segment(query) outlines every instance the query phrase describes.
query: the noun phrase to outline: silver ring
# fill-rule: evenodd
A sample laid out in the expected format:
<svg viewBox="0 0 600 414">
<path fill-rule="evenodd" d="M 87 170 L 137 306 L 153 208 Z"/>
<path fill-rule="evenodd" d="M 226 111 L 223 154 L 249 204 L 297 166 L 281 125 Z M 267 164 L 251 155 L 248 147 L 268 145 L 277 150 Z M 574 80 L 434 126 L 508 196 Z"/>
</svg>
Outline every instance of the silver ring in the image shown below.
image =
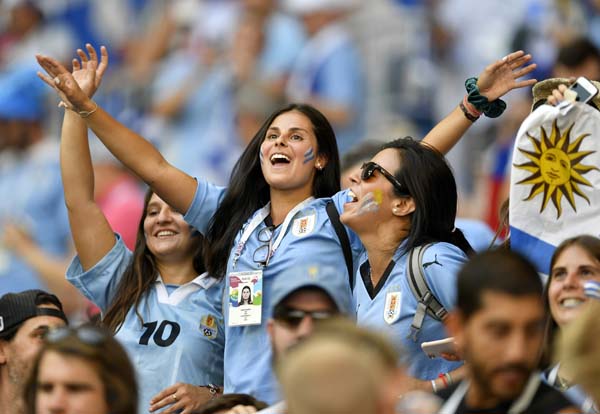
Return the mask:
<svg viewBox="0 0 600 414">
<path fill-rule="evenodd" d="M 60 83 L 60 79 L 57 75 L 54 79 L 54 83 L 57 85 L 61 84 Z"/>
</svg>

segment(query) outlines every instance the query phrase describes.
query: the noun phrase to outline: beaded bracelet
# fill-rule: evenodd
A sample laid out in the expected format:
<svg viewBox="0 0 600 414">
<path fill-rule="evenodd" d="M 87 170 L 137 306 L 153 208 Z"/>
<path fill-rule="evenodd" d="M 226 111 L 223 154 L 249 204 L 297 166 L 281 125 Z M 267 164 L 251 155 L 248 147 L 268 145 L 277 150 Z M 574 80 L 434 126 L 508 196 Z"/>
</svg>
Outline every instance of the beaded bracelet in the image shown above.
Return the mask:
<svg viewBox="0 0 600 414">
<path fill-rule="evenodd" d="M 465 87 L 468 94 L 467 100 L 479 111 L 484 113 L 487 117 L 494 118 L 498 117 L 503 113 L 506 108 L 506 104 L 502 99 L 497 99 L 491 102 L 484 96 L 480 94 L 477 84 L 477 77 L 470 77 L 465 82 Z"/>
</svg>

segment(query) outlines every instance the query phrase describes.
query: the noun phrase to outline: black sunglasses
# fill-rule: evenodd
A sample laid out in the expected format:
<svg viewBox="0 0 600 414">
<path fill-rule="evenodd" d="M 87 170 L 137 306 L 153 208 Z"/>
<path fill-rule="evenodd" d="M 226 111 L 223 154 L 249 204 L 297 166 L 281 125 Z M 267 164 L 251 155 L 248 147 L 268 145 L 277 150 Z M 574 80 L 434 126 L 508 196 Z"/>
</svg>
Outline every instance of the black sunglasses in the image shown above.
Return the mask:
<svg viewBox="0 0 600 414">
<path fill-rule="evenodd" d="M 273 320 L 274 319 L 286 325 L 290 328 L 293 329 L 297 328 L 307 315 L 314 321 L 321 321 L 329 319 L 334 316 L 337 312 L 320 310 L 316 311 L 305 311 L 284 306 L 274 308 Z"/>
<path fill-rule="evenodd" d="M 408 191 L 394 176 L 381 166 L 374 162 L 370 161 L 365 163 L 361 166 L 361 180 L 365 181 L 372 177 L 375 170 L 378 170 L 394 187 L 401 195 L 409 195 Z"/>
<path fill-rule="evenodd" d="M 67 327 L 61 327 L 49 330 L 46 334 L 44 338 L 47 343 L 56 343 L 71 338 L 75 338 L 87 345 L 93 346 L 97 346 L 103 343 L 107 339 L 107 334 L 104 330 L 91 326 L 82 326 L 77 328 Z"/>
<path fill-rule="evenodd" d="M 262 244 L 257 247 L 253 254 L 253 261 L 263 267 L 265 267 L 268 265 L 270 258 L 272 254 L 272 241 L 274 234 L 274 226 L 267 226 L 259 231 L 258 235 L 258 239 Z"/>
</svg>

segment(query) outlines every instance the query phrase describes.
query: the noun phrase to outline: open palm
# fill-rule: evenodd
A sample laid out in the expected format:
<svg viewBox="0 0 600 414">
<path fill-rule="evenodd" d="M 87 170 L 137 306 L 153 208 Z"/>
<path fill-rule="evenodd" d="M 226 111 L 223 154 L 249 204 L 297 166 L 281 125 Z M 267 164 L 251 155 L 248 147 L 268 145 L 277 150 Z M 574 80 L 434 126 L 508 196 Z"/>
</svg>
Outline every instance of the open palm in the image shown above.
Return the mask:
<svg viewBox="0 0 600 414">
<path fill-rule="evenodd" d="M 36 55 L 36 59 L 46 73 L 38 72 L 38 76 L 46 83 L 54 89 L 62 100 L 61 105 L 65 106 L 70 109 L 80 110 L 91 98 L 100 84 L 105 71 L 108 65 L 108 54 L 105 47 L 101 47 L 101 61 L 98 63 L 97 53 L 91 45 L 87 43 L 86 48 L 90 57 L 81 49 L 77 51 L 81 62 L 77 59 L 73 59 L 73 73 L 69 73 L 67 69 L 55 59 L 48 56 Z"/>
<path fill-rule="evenodd" d="M 483 72 L 479 75 L 477 85 L 481 94 L 491 101 L 498 99 L 511 90 L 532 85 L 536 83 L 536 79 L 518 80 L 519 79 L 535 70 L 536 64 L 527 64 L 531 59 L 531 55 L 526 54 L 522 51 L 517 51 L 508 55 L 485 68 Z"/>
</svg>

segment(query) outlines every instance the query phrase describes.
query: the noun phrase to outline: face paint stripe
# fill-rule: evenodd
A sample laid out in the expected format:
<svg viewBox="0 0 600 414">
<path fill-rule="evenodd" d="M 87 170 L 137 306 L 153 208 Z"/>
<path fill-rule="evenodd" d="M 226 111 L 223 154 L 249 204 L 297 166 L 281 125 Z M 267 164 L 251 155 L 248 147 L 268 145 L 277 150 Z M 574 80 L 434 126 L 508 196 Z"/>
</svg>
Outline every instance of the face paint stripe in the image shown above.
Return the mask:
<svg viewBox="0 0 600 414">
<path fill-rule="evenodd" d="M 309 162 L 315 158 L 314 153 L 314 151 L 312 147 L 311 147 L 305 152 L 304 157 L 303 165 Z"/>
</svg>

